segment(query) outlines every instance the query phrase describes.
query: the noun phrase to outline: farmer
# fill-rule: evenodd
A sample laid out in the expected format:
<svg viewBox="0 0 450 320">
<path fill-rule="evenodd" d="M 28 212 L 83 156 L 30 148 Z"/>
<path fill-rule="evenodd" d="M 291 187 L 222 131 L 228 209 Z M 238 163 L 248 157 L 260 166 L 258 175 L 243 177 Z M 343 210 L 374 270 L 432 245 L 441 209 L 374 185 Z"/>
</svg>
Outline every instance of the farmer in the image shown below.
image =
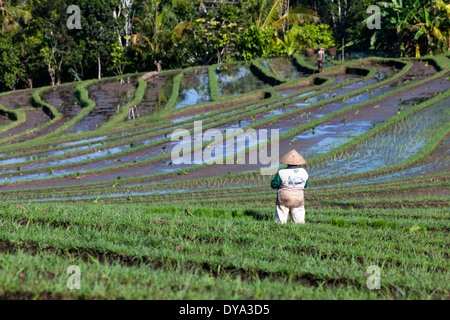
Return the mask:
<svg viewBox="0 0 450 320">
<path fill-rule="evenodd" d="M 321 45 L 319 45 L 318 50 L 317 57 L 317 61 L 319 73 L 323 73 L 323 63 L 325 54 L 323 50 Z"/>
<path fill-rule="evenodd" d="M 280 158 L 280 164 L 288 164 L 287 168 L 279 170 L 271 182 L 271 187 L 274 189 L 278 188 L 276 204 L 275 221 L 283 224 L 287 222 L 288 213 L 293 223 L 305 224 L 304 191 L 307 186 L 309 177 L 307 171 L 299 166 L 306 164 L 305 160 L 296 150 L 292 150 Z"/>
</svg>

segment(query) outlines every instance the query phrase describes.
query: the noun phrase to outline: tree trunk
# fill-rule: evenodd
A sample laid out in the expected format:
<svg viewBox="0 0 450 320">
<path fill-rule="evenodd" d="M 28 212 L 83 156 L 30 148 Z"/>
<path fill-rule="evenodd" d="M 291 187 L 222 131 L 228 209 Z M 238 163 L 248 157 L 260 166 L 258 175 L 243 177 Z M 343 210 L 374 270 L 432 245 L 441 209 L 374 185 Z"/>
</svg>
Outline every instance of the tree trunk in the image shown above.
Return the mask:
<svg viewBox="0 0 450 320">
<path fill-rule="evenodd" d="M 30 75 L 29 71 L 27 67 L 28 63 L 28 59 L 27 61 L 22 61 L 21 63 L 22 67 L 25 71 L 27 76 L 27 87 L 31 89 L 33 88 L 33 80 L 31 76 Z"/>
<path fill-rule="evenodd" d="M 97 57 L 98 63 L 98 79 L 101 79 L 101 60 L 100 56 Z"/>
<path fill-rule="evenodd" d="M 162 71 L 162 67 L 160 63 L 160 62 L 155 60 L 154 62 L 157 68 L 157 71 L 160 72 Z"/>
<path fill-rule="evenodd" d="M 333 5 L 331 4 L 335 1 L 331 1 L 330 4 L 330 11 L 333 23 L 333 27 L 336 35 L 338 34 L 337 26 L 335 17 L 333 9 Z"/>
<path fill-rule="evenodd" d="M 56 65 L 55 74 L 58 86 L 59 85 L 61 84 L 61 76 L 62 64 L 64 59 L 64 55 L 61 55 L 61 57 L 58 64 L 56 61 L 56 59 L 54 59 L 55 65 Z"/>
<path fill-rule="evenodd" d="M 132 14 L 130 14 L 133 4 L 133 0 L 121 0 L 119 6 L 118 12 L 114 11 L 114 18 L 117 19 L 122 15 L 125 19 L 125 27 L 124 25 L 125 33 L 125 49 L 127 50 L 130 44 L 130 37 L 132 33 L 132 18 L 133 20 Z M 122 39 L 121 35 L 121 31 L 117 30 L 119 42 L 121 47 L 123 47 Z"/>
<path fill-rule="evenodd" d="M 347 20 L 348 8 L 348 4 L 347 0 L 344 0 L 344 4 L 345 4 L 343 16 L 342 29 L 342 38 L 346 39 L 346 34 Z"/>
<path fill-rule="evenodd" d="M 55 70 L 51 67 L 51 63 L 47 63 L 48 70 L 51 80 L 51 85 L 54 86 L 55 86 Z"/>
</svg>

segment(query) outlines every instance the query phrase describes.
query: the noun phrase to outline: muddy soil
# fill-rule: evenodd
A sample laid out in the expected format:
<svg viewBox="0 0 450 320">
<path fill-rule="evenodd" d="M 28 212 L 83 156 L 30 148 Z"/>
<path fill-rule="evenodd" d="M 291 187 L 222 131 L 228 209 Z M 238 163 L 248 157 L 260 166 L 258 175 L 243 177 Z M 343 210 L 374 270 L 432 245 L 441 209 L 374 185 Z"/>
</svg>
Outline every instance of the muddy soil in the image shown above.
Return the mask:
<svg viewBox="0 0 450 320">
<path fill-rule="evenodd" d="M 49 120 L 44 117 L 45 115 L 42 111 L 32 112 L 37 110 L 32 106 L 30 100 L 32 94 L 34 90 L 24 90 L 26 91 L 13 92 L 4 95 L 0 95 L 0 104 L 8 109 L 12 110 L 21 108 L 25 108 L 29 111 L 26 111 L 26 122 L 6 132 L 0 133 L 0 139 L 18 134 L 23 132 Z M 30 123 L 27 122 L 30 118 Z"/>
<path fill-rule="evenodd" d="M 172 93 L 173 81 L 174 77 L 179 73 L 171 73 L 161 74 L 153 77 L 146 81 L 147 83 L 147 88 L 142 102 L 137 107 L 135 110 L 136 118 L 144 117 L 149 115 L 153 113 L 158 110 L 162 109 L 167 103 Z"/>
<path fill-rule="evenodd" d="M 119 113 L 121 107 L 131 101 L 135 95 L 137 77 L 132 77 L 121 82 L 121 80 L 106 80 L 88 87 L 89 97 L 91 100 L 95 101 L 96 105 L 92 111 L 66 132 L 69 133 L 75 133 L 89 131 L 93 131 L 97 129 L 107 122 L 110 118 Z"/>
<path fill-rule="evenodd" d="M 38 128 L 51 120 L 41 109 L 36 109 L 32 107 L 27 107 L 26 109 L 22 109 L 25 111 L 26 121 L 20 125 L 15 127 L 8 131 L 0 134 L 0 139 L 22 133 L 30 129 L 34 129 Z M 26 135 L 19 138 L 9 141 L 8 144 L 18 142 L 29 140 L 34 135 Z"/>
<path fill-rule="evenodd" d="M 342 119 L 332 119 L 325 124 L 337 124 L 341 122 L 344 117 L 347 121 L 347 123 L 358 121 L 367 121 L 372 123 L 379 124 L 388 119 L 398 114 L 400 107 L 402 112 L 407 110 L 418 104 L 422 103 L 434 97 L 440 93 L 446 92 L 450 86 L 450 81 L 446 79 L 446 75 L 436 80 L 431 81 L 407 91 L 402 92 L 393 96 L 390 96 L 383 100 L 363 107 L 358 109 L 358 113 L 355 111 L 348 112 L 341 115 Z"/>
<path fill-rule="evenodd" d="M 219 110 L 228 108 L 234 106 L 243 105 L 243 108 L 259 103 L 263 102 L 263 100 L 270 97 L 270 93 L 266 92 L 261 92 L 250 96 L 241 98 L 228 102 L 208 104 L 203 105 L 167 115 L 166 118 L 174 120 L 175 119 L 179 119 L 185 117 L 195 116 Z"/>
<path fill-rule="evenodd" d="M 63 118 L 68 118 L 70 119 L 74 117 L 81 111 L 82 107 L 78 105 L 78 101 L 74 95 L 75 86 L 67 86 L 63 87 L 56 87 L 51 89 L 47 91 L 42 94 L 42 100 L 54 106 L 63 116 Z"/>
<path fill-rule="evenodd" d="M 202 67 L 204 68 L 197 68 L 184 72 L 181 80 L 180 87 L 180 94 L 176 103 L 175 108 L 177 109 L 188 106 L 203 103 L 210 102 L 211 98 L 209 92 L 209 83 L 208 68 Z"/>
<path fill-rule="evenodd" d="M 219 97 L 226 96 L 233 96 L 242 94 L 247 93 L 251 91 L 268 87 L 274 85 L 274 83 L 271 84 L 257 77 L 251 70 L 249 65 L 235 65 L 231 64 L 229 65 L 225 65 L 216 69 L 217 77 L 217 81 L 219 89 Z"/>
<path fill-rule="evenodd" d="M 26 91 L 21 91 L 17 92 L 11 91 L 11 93 L 0 95 L 0 104 L 7 108 L 8 109 L 16 109 L 26 107 L 32 107 L 31 102 L 30 103 L 31 96 L 34 91 L 35 90 L 24 90 Z"/>
<path fill-rule="evenodd" d="M 7 116 L 1 115 L 0 116 L 0 129 L 5 126 L 6 126 L 10 124 L 14 122 L 10 120 Z"/>
<path fill-rule="evenodd" d="M 332 75 L 324 75 L 324 77 L 330 78 L 334 80 L 330 85 L 324 86 L 320 86 L 320 83 L 305 84 L 297 86 L 289 87 L 285 89 L 275 89 L 281 96 L 285 97 L 292 99 L 299 90 L 305 89 L 309 87 L 314 90 L 308 91 L 308 94 L 312 94 L 316 91 L 313 89 L 320 90 L 336 85 L 340 84 L 344 84 L 348 81 L 350 81 L 363 78 L 361 76 L 349 74 L 342 73 L 331 76 Z M 286 97 L 291 95 L 293 97 Z M 306 95 L 305 93 L 301 95 Z"/>
<path fill-rule="evenodd" d="M 161 166 L 169 167 L 166 162 L 155 166 L 155 164 L 139 165 L 123 170 L 115 171 L 109 171 L 87 175 L 81 175 L 80 179 L 75 178 L 71 179 L 57 178 L 50 181 L 45 181 L 29 183 L 21 183 L 13 186 L 18 189 L 32 187 L 73 185 L 85 183 L 114 180 L 120 175 L 122 178 L 133 177 L 137 177 L 154 173 L 164 172 Z M 240 166 L 232 165 L 212 165 L 197 171 L 191 172 L 187 175 L 171 175 L 154 180 L 169 180 L 174 181 L 228 174 L 228 171 L 235 173 L 259 169 L 261 165 L 245 165 Z M 386 99 L 385 107 L 375 109 L 377 112 L 372 112 L 370 108 L 360 110 L 358 117 L 353 118 L 349 115 L 347 126 L 351 122 L 357 122 L 366 119 L 373 119 L 374 115 L 380 116 L 379 122 L 382 118 L 387 119 L 397 112 L 398 106 L 393 103 L 396 98 L 403 97 L 407 101 L 418 97 L 411 92 L 407 92 L 404 96 L 401 94 Z M 426 72 L 433 73 L 434 68 L 419 63 L 414 65 L 415 69 L 408 74 L 411 78 L 413 77 L 418 78 L 422 76 L 426 76 Z M 439 90 L 449 85 L 445 83 L 433 83 L 433 86 L 425 84 L 413 89 L 419 93 L 430 94 L 434 90 Z M 280 154 L 292 148 L 297 148 L 301 151 L 307 146 L 303 140 L 301 144 L 294 144 L 288 139 L 280 143 Z M 0 188 L 6 190 L 11 187 L 3 184 Z M 315 137 L 310 140 L 311 145 L 317 142 Z M 417 72 L 419 74 L 421 69 L 424 75 L 413 75 Z M 313 115 L 315 111 L 320 112 L 320 110 L 310 110 Z M 183 167 L 177 166 L 177 171 Z M 283 124 L 277 123 L 277 127 Z M 132 156 L 139 156 L 138 153 Z M 431 90 L 426 87 L 431 87 Z M 333 121 L 338 121 L 334 118 Z M 405 103 L 405 110 L 407 106 Z"/>
<path fill-rule="evenodd" d="M 10 109 L 16 109 L 21 108 L 25 110 L 26 118 L 26 122 L 19 126 L 10 130 L 6 133 L 0 134 L 0 139 L 11 135 L 12 136 L 40 126 L 51 120 L 41 109 L 37 109 L 33 107 L 30 101 L 33 90 L 28 90 L 20 92 L 13 92 L 6 95 L 0 96 L 0 104 L 1 104 Z M 48 134 L 57 128 L 68 119 L 72 115 L 68 115 L 67 117 L 42 130 L 8 141 L 7 144 L 11 144 L 26 141 Z M 64 88 L 54 88 L 49 90 L 57 92 Z M 61 109 L 58 109 L 59 104 L 50 103 L 54 105 L 61 113 Z"/>
</svg>

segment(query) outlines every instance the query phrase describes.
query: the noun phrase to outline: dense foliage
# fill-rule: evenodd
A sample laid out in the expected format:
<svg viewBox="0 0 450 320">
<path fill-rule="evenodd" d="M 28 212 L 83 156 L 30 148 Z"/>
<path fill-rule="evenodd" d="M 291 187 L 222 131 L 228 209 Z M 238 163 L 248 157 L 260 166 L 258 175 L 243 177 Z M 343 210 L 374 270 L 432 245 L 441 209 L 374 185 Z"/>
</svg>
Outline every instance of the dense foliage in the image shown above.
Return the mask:
<svg viewBox="0 0 450 320">
<path fill-rule="evenodd" d="M 364 26 L 368 17 L 367 8 L 373 1 L 260 0 L 256 1 L 245 0 L 223 1 L 179 0 L 0 0 L 1 49 L 0 74 L 0 91 L 38 86 L 145 71 L 180 68 L 196 65 L 207 65 L 224 62 L 253 59 L 257 57 L 290 55 L 307 47 L 345 45 L 356 51 L 371 49 L 389 50 L 398 55 L 422 55 L 446 51 L 449 45 L 450 6 L 439 0 L 395 0 L 377 3 L 381 8 L 382 29 L 371 30 Z M 77 12 L 68 9 L 72 4 L 79 8 L 80 28 L 69 28 L 69 23 L 77 19 Z"/>
<path fill-rule="evenodd" d="M 298 39 L 301 45 L 310 48 L 317 48 L 318 45 L 321 45 L 326 48 L 328 47 L 332 47 L 336 46 L 332 31 L 329 29 L 329 25 L 323 24 L 305 24 L 302 28 L 298 35 Z"/>
</svg>

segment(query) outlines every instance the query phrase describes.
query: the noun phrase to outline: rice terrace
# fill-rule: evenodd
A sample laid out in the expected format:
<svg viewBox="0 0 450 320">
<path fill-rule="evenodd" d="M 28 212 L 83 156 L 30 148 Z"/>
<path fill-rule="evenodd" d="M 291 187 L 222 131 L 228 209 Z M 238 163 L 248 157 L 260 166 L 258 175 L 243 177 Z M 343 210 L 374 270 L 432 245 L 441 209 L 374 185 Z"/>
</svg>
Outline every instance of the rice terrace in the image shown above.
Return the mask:
<svg viewBox="0 0 450 320">
<path fill-rule="evenodd" d="M 450 299 L 450 215 L 448 194 L 450 167 L 450 53 L 396 57 L 369 54 L 348 56 L 344 60 L 327 55 L 321 72 L 317 71 L 316 59 L 299 50 L 293 54 L 150 71 L 0 92 L 0 299 L 204 299 L 269 300 L 304 299 Z M 305 192 L 305 224 L 274 222 L 276 192 L 270 185 L 280 164 L 269 157 L 277 152 L 281 156 L 294 148 L 305 158 L 309 181 Z M 177 130 L 186 134 L 189 161 L 175 162 L 173 155 L 181 140 L 173 137 Z M 68 290 L 68 266 L 76 266 L 81 273 L 81 286 L 75 290 Z M 379 288 L 370 288 L 373 270 L 378 270 Z M 205 153 L 214 149 L 214 161 L 206 162 Z M 232 148 L 227 150 L 226 138 L 231 138 Z M 205 138 L 209 129 L 215 138 Z M 245 144 L 234 144 L 241 136 Z M 257 139 L 251 140 L 250 133 L 257 133 Z M 257 161 L 249 161 L 256 151 Z M 262 141 L 267 147 L 261 154 Z M 194 127 L 201 123 L 201 132 Z"/>
</svg>

